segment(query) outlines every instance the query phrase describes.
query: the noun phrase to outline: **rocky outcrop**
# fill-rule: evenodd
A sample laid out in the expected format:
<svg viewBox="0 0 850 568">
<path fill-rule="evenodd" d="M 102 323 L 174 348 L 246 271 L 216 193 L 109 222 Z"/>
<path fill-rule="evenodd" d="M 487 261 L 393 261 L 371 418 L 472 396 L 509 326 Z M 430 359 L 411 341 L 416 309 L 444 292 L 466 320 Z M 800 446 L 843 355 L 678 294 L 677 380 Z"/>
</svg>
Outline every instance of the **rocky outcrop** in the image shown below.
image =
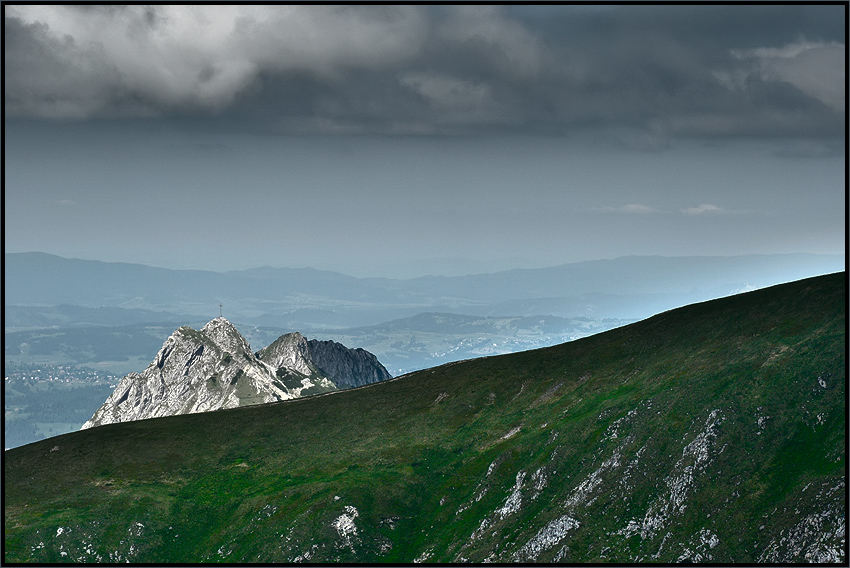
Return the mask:
<svg viewBox="0 0 850 568">
<path fill-rule="evenodd" d="M 268 365 L 274 368 L 286 367 L 306 375 L 319 372 L 316 367 L 311 361 L 306 339 L 298 332 L 282 335 L 267 347 L 257 352 L 256 356 Z"/>
<path fill-rule="evenodd" d="M 202 412 L 285 400 L 383 380 L 391 377 L 373 355 L 361 349 L 350 350 L 339 344 L 330 349 L 319 348 L 320 363 L 315 362 L 310 344 L 299 332 L 282 336 L 263 350 L 253 354 L 248 343 L 228 320 L 219 316 L 198 331 L 186 326 L 179 328 L 165 342 L 150 365 L 142 373 L 130 373 L 121 380 L 112 394 L 82 428 L 155 417 Z M 334 373 L 340 373 L 340 383 L 336 382 Z"/>
<path fill-rule="evenodd" d="M 307 344 L 310 358 L 320 371 L 333 378 L 339 388 L 350 388 L 381 381 L 391 378 L 386 369 L 381 365 L 373 354 L 363 349 L 349 349 L 337 342 L 330 341 L 308 340 Z"/>
</svg>

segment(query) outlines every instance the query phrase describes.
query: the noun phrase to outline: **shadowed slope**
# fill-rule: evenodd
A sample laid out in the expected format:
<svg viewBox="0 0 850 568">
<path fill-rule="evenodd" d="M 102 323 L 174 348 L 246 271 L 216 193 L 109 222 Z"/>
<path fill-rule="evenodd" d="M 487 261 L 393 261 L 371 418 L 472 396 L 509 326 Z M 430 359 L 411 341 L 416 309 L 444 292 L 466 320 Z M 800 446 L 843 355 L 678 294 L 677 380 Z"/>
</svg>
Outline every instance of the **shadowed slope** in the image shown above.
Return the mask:
<svg viewBox="0 0 850 568">
<path fill-rule="evenodd" d="M 846 397 L 845 368 L 846 273 L 838 273 L 673 310 L 638 323 L 551 348 L 451 364 L 353 390 L 261 406 L 111 425 L 61 436 L 8 451 L 5 456 L 5 561 L 263 562 L 318 561 L 366 562 L 455 561 L 671 562 L 679 560 L 726 562 L 844 561 Z"/>
</svg>

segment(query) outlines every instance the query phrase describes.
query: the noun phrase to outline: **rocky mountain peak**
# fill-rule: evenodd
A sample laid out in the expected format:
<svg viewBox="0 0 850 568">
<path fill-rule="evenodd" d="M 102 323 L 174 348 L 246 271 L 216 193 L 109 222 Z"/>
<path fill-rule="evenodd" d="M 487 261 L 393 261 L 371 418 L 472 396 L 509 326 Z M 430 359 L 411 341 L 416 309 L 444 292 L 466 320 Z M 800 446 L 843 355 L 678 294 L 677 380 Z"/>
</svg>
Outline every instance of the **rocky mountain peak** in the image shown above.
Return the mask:
<svg viewBox="0 0 850 568">
<path fill-rule="evenodd" d="M 210 339 L 224 351 L 232 354 L 236 354 L 246 352 L 251 353 L 249 345 L 233 324 L 223 317 L 217 317 L 212 320 L 202 327 L 200 332 Z"/>
<path fill-rule="evenodd" d="M 88 428 L 100 425 L 163 416 L 192 413 L 272 402 L 338 390 L 333 377 L 338 374 L 346 388 L 390 378 L 386 370 L 374 356 L 360 349 L 351 351 L 338 343 L 333 357 L 312 352 L 308 341 L 298 332 L 283 335 L 255 355 L 247 342 L 232 323 L 221 316 L 209 322 L 199 330 L 184 326 L 176 330 L 165 342 L 150 365 L 141 373 L 130 373 L 121 380 L 112 394 L 83 427 Z M 320 366 L 312 359 L 315 355 L 322 361 Z"/>
<path fill-rule="evenodd" d="M 310 359 L 307 341 L 298 331 L 281 336 L 267 347 L 257 352 L 257 358 L 274 368 L 285 367 L 306 375 L 318 372 Z"/>
<path fill-rule="evenodd" d="M 331 341 L 308 340 L 306 344 L 309 358 L 320 371 L 334 378 L 336 384 L 341 388 L 351 388 L 385 380 L 391 377 L 384 367 L 379 363 L 375 355 L 363 349 L 350 349 L 339 343 Z"/>
</svg>

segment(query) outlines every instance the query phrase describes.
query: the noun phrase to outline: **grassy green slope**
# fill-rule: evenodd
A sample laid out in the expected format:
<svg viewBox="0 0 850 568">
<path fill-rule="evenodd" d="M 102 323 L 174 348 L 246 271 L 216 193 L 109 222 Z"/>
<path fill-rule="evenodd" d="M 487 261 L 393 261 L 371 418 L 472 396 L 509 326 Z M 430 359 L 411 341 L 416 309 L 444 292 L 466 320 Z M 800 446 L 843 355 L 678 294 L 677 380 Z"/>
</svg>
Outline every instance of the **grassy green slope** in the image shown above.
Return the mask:
<svg viewBox="0 0 850 568">
<path fill-rule="evenodd" d="M 846 397 L 845 360 L 846 273 L 839 273 L 677 309 L 626 327 L 551 348 L 451 364 L 358 389 L 277 404 L 111 425 L 60 436 L 5 452 L 5 561 L 267 562 L 312 561 L 370 562 L 457 561 L 671 562 L 684 558 L 725 562 L 844 560 Z"/>
</svg>

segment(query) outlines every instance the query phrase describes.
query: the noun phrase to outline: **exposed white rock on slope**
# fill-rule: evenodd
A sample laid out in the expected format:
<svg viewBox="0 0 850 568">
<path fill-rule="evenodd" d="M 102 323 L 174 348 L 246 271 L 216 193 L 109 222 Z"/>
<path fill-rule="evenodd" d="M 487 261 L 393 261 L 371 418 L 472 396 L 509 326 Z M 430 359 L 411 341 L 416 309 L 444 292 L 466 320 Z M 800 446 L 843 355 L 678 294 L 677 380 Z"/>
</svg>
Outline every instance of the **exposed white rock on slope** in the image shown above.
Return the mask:
<svg viewBox="0 0 850 568">
<path fill-rule="evenodd" d="M 631 519 L 626 526 L 615 533 L 628 538 L 639 533 L 643 540 L 654 538 L 670 521 L 674 517 L 682 514 L 688 506 L 688 499 L 692 493 L 695 481 L 705 471 L 715 455 L 724 450 L 714 450 L 714 442 L 718 435 L 718 428 L 725 420 L 719 409 L 713 409 L 705 421 L 705 428 L 683 449 L 681 458 L 677 460 L 672 471 L 664 479 L 666 490 L 651 503 L 642 520 Z"/>
<path fill-rule="evenodd" d="M 806 562 L 823 564 L 832 563 L 842 565 L 846 564 L 846 522 L 845 515 L 846 503 L 845 480 L 840 478 L 832 480 L 825 480 L 815 496 L 814 491 L 807 492 L 808 484 L 802 491 L 798 499 L 796 512 L 801 518 L 796 525 L 787 530 L 783 529 L 774 537 L 758 559 L 759 563 L 775 563 Z M 800 513 L 800 508 L 809 506 L 811 512 L 804 517 Z"/>
<path fill-rule="evenodd" d="M 358 531 L 354 521 L 359 515 L 358 509 L 352 506 L 345 506 L 345 512 L 334 520 L 332 524 L 347 547 L 354 551 L 352 541 L 352 537 L 357 535 Z"/>
<path fill-rule="evenodd" d="M 112 394 L 82 428 L 156 417 L 202 412 L 285 400 L 305 395 L 337 390 L 337 385 L 310 360 L 306 340 L 298 333 L 284 335 L 269 346 L 255 355 L 247 342 L 228 320 L 219 316 L 198 331 L 186 326 L 179 328 L 168 338 L 150 365 L 141 373 L 131 373 L 122 379 Z M 386 373 L 384 368 L 374 359 L 374 364 Z"/>
<path fill-rule="evenodd" d="M 541 553 L 557 545 L 567 534 L 571 530 L 578 527 L 580 523 L 575 519 L 569 515 L 565 515 L 550 522 L 539 531 L 536 535 L 514 554 L 513 559 L 517 562 L 535 561 Z"/>
</svg>

